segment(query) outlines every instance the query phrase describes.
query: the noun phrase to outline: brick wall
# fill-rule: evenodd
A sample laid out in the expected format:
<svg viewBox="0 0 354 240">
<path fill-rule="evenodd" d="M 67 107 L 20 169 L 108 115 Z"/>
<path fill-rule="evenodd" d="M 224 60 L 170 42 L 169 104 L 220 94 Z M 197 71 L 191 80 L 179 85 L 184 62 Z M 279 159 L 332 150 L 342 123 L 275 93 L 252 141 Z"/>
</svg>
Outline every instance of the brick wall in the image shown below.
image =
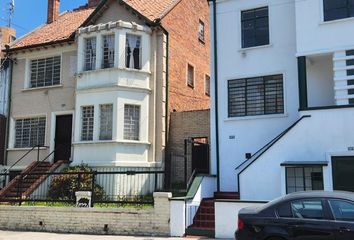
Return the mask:
<svg viewBox="0 0 354 240">
<path fill-rule="evenodd" d="M 11 37 L 15 37 L 16 35 L 16 30 L 11 28 L 5 27 L 0 27 L 0 50 L 2 50 L 6 47 L 4 46 L 8 44 L 12 41 Z M 0 51 L 0 59 L 4 57 L 4 53 Z"/>
<path fill-rule="evenodd" d="M 210 45 L 209 22 L 209 6 L 206 0 L 183 0 L 171 10 L 167 16 L 162 19 L 162 24 L 169 33 L 169 112 L 176 111 L 187 111 L 201 109 L 208 109 L 210 100 L 209 96 L 205 95 L 204 79 L 206 74 L 210 76 Z M 187 86 L 187 65 L 188 63 L 194 66 L 195 72 L 195 79 L 194 88 Z M 199 20 L 203 21 L 205 25 L 205 44 L 198 40 L 198 30 Z"/>
<path fill-rule="evenodd" d="M 0 206 L 0 230 L 30 231 L 56 232 L 63 233 L 105 234 L 116 235 L 143 235 L 150 236 L 154 235 L 161 236 L 168 236 L 170 232 L 169 220 L 170 218 L 170 203 L 171 193 L 154 193 L 154 199 L 155 203 L 153 208 L 121 208 L 117 209 L 103 208 L 93 208 L 89 209 L 75 208 L 37 207 Z M 107 231 L 103 230 L 105 224 L 109 225 Z"/>
</svg>

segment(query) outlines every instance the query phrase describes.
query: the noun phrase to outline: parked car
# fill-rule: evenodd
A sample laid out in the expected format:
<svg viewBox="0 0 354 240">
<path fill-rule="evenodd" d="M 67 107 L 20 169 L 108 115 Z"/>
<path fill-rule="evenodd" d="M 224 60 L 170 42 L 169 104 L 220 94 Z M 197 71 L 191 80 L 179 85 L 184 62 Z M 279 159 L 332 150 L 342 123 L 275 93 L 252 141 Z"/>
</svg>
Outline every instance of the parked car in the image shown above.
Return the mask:
<svg viewBox="0 0 354 240">
<path fill-rule="evenodd" d="M 240 210 L 238 217 L 238 228 L 234 235 L 237 240 L 328 240 L 354 240 L 354 193 L 350 192 L 335 192 L 312 191 L 308 192 L 300 192 L 290 194 L 272 201 L 260 207 L 249 207 Z"/>
</svg>

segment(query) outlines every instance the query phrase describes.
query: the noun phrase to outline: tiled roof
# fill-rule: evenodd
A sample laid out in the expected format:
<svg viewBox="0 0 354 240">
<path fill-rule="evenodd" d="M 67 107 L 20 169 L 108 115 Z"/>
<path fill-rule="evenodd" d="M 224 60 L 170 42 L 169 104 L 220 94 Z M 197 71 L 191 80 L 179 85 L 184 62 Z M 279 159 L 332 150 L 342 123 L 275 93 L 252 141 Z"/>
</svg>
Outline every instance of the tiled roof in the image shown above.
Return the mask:
<svg viewBox="0 0 354 240">
<path fill-rule="evenodd" d="M 13 50 L 47 44 L 69 40 L 80 26 L 85 22 L 93 12 L 95 8 L 79 8 L 79 9 L 61 14 L 57 20 L 50 24 L 44 24 L 23 37 L 19 38 L 10 48 Z M 162 18 L 181 0 L 124 0 L 124 2 L 152 22 L 157 19 Z"/>
<path fill-rule="evenodd" d="M 57 20 L 50 24 L 44 24 L 28 34 L 14 42 L 14 43 L 10 48 L 15 49 L 21 48 L 38 45 L 63 41 L 68 40 L 72 35 L 88 17 L 92 13 L 94 9 L 92 8 L 88 8 L 84 9 L 80 9 L 65 13 L 61 14 Z"/>
</svg>

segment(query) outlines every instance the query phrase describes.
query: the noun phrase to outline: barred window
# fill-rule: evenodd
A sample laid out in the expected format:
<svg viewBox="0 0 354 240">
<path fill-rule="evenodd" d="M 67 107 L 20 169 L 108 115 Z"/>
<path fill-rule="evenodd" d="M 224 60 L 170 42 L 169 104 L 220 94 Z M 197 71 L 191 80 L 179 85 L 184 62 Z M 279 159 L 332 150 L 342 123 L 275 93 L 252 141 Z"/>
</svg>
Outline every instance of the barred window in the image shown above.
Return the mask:
<svg viewBox="0 0 354 240">
<path fill-rule="evenodd" d="M 24 148 L 36 146 L 44 146 L 45 140 L 45 136 L 46 118 L 44 117 L 37 117 L 35 118 L 17 119 L 15 122 L 15 148 Z"/>
<path fill-rule="evenodd" d="M 94 106 L 85 106 L 81 108 L 82 118 L 81 138 L 82 141 L 92 141 L 93 139 L 94 120 Z"/>
<path fill-rule="evenodd" d="M 61 60 L 61 56 L 56 56 L 54 57 L 31 60 L 30 69 L 31 69 L 30 78 L 30 83 L 29 87 L 32 88 L 43 87 L 48 86 L 59 85 L 60 83 Z"/>
<path fill-rule="evenodd" d="M 205 94 L 208 96 L 210 96 L 210 77 L 209 75 L 205 75 Z"/>
<path fill-rule="evenodd" d="M 274 75 L 270 76 L 232 80 L 228 80 L 228 117 L 236 117 L 260 115 L 284 113 L 283 88 L 283 75 Z"/>
<path fill-rule="evenodd" d="M 136 105 L 130 105 L 126 104 L 125 106 L 124 117 L 124 139 L 129 140 L 139 140 L 140 122 L 140 106 Z"/>
<path fill-rule="evenodd" d="M 205 25 L 203 21 L 201 20 L 199 20 L 198 31 L 198 37 L 200 41 L 204 43 L 205 41 Z"/>
<path fill-rule="evenodd" d="M 141 36 L 134 35 L 130 34 L 127 34 L 126 37 L 126 67 L 129 68 L 137 69 L 141 69 L 142 48 L 141 47 Z"/>
<path fill-rule="evenodd" d="M 354 1 L 352 0 L 324 0 L 323 5 L 324 3 L 324 21 L 330 21 L 334 20 L 347 18 L 352 17 L 354 17 Z"/>
<path fill-rule="evenodd" d="M 290 193 L 300 191 L 323 190 L 323 172 L 322 167 L 308 167 L 301 166 L 297 167 L 286 167 L 286 187 L 287 193 Z"/>
<path fill-rule="evenodd" d="M 241 17 L 242 39 L 242 48 L 245 48 L 258 46 L 265 45 L 269 44 L 269 26 L 268 11 L 268 7 L 259 8 L 245 11 L 241 11 Z"/>
<path fill-rule="evenodd" d="M 93 38 L 86 38 L 85 41 L 85 63 L 84 68 L 86 71 L 93 70 L 95 69 L 96 65 L 96 37 L 91 37 Z"/>
<path fill-rule="evenodd" d="M 106 35 L 104 36 L 103 37 L 103 66 L 101 67 L 106 68 L 113 68 L 114 66 L 115 45 L 115 36 L 113 35 Z"/>
<path fill-rule="evenodd" d="M 113 112 L 113 104 L 106 104 L 104 105 L 100 105 L 100 135 L 99 139 L 102 140 L 112 140 L 112 132 Z"/>
<path fill-rule="evenodd" d="M 188 64 L 187 71 L 187 85 L 193 88 L 194 86 L 194 67 L 192 65 Z"/>
</svg>

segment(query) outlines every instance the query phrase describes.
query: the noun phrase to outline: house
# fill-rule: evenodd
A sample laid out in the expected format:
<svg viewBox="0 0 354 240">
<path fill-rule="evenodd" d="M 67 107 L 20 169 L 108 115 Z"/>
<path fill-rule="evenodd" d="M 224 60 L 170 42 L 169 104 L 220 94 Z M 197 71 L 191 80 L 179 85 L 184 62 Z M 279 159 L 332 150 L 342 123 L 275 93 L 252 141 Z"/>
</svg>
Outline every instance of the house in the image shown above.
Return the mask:
<svg viewBox="0 0 354 240">
<path fill-rule="evenodd" d="M 206 1 L 169 0 L 155 1 L 153 5 L 150 0 L 105 0 L 99 1 L 89 0 L 87 4 L 71 11 L 59 13 L 59 0 L 48 0 L 48 18 L 46 23 L 19 39 L 11 45 L 9 55 L 13 61 L 13 70 L 11 99 L 10 132 L 6 163 L 7 167 L 13 165 L 11 171 L 22 171 L 37 159 L 47 159 L 53 164 L 63 161 L 72 165 L 86 164 L 98 171 L 124 171 L 164 169 L 165 152 L 170 112 L 209 109 L 209 97 L 205 92 L 205 86 L 209 86 L 209 7 Z"/>
<path fill-rule="evenodd" d="M 225 192 L 239 192 L 241 200 L 270 200 L 285 194 L 297 191 L 316 190 L 341 190 L 354 191 L 354 141 L 352 137 L 354 130 L 351 123 L 354 116 L 353 102 L 354 56 L 354 43 L 351 39 L 354 22 L 354 13 L 350 1 L 311 0 L 295 1 L 262 0 L 242 1 L 213 1 L 211 14 L 213 46 L 211 95 L 212 101 L 211 113 L 212 165 L 213 173 L 218 174 L 218 190 Z"/>
</svg>

